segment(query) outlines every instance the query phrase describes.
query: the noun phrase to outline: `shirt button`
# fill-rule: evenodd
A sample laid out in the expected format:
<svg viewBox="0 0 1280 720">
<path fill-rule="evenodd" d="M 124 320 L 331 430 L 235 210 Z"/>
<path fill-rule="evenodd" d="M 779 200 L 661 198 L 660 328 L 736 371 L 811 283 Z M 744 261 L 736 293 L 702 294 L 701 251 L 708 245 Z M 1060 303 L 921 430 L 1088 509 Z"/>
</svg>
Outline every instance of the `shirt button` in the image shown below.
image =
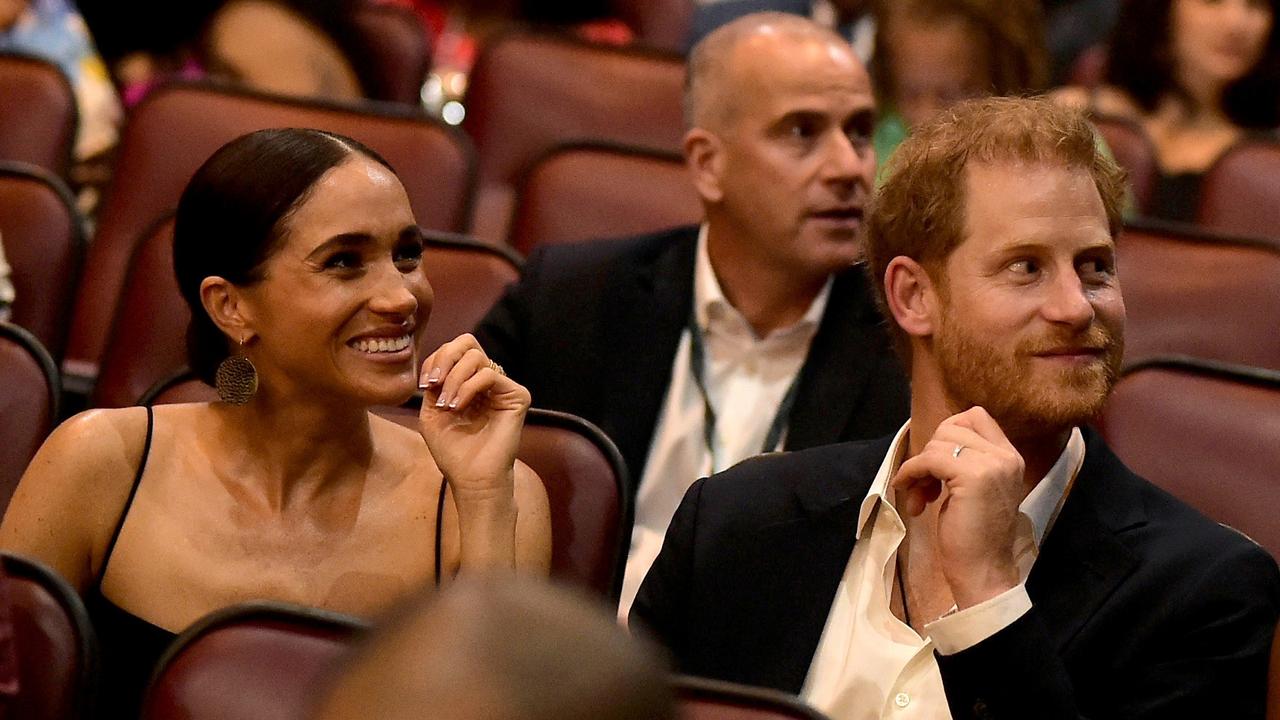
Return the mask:
<svg viewBox="0 0 1280 720">
<path fill-rule="evenodd" d="M 910 704 L 911 698 L 906 692 L 901 692 L 896 694 L 894 701 L 898 708 L 905 708 Z"/>
</svg>

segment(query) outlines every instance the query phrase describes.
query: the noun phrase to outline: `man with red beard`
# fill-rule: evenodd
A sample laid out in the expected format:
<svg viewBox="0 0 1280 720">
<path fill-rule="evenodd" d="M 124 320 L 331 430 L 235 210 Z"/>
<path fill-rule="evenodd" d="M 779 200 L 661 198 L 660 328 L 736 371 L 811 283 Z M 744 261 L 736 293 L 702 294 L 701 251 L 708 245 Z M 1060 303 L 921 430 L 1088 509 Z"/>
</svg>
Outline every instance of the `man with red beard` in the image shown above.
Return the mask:
<svg viewBox="0 0 1280 720">
<path fill-rule="evenodd" d="M 911 379 L 912 417 L 893 438 L 762 457 L 696 483 L 685 496 L 635 605 L 631 620 L 655 631 L 671 648 L 682 672 L 792 691 L 835 718 L 1262 718 L 1269 648 L 1280 605 L 1280 573 L 1271 557 L 1248 539 L 1204 517 L 1130 472 L 1085 424 L 1100 411 L 1115 380 L 1123 348 L 1124 312 L 1113 239 L 1120 228 L 1124 178 L 1114 163 L 1097 153 L 1093 131 L 1083 117 L 1040 100 L 990 99 L 956 105 L 920 128 L 901 146 L 867 220 L 867 268 Z"/>
</svg>

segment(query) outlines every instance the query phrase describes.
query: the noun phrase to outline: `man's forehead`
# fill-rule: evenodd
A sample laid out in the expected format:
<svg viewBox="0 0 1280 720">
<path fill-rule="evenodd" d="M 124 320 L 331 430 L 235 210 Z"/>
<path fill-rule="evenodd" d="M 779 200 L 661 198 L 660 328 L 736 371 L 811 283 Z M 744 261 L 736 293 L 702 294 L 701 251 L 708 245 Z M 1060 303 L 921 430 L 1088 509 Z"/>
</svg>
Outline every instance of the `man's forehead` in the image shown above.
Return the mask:
<svg viewBox="0 0 1280 720">
<path fill-rule="evenodd" d="M 749 92 L 766 91 L 781 84 L 786 87 L 837 87 L 854 92 L 871 93 L 869 74 L 846 43 L 820 35 L 781 31 L 766 25 L 740 42 L 732 54 L 729 65 L 731 82 L 749 87 L 739 89 Z"/>
</svg>

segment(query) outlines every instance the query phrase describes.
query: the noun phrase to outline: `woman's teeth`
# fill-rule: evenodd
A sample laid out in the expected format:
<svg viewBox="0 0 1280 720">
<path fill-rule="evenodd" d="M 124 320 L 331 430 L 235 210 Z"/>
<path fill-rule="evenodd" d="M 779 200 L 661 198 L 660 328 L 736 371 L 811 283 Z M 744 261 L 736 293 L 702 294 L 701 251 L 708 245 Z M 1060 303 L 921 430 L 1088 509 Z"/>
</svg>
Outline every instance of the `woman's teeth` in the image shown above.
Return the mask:
<svg viewBox="0 0 1280 720">
<path fill-rule="evenodd" d="M 411 335 L 405 335 L 397 338 L 367 338 L 354 341 L 350 345 L 357 350 L 369 353 L 388 353 L 401 351 L 409 346 L 411 342 Z"/>
</svg>

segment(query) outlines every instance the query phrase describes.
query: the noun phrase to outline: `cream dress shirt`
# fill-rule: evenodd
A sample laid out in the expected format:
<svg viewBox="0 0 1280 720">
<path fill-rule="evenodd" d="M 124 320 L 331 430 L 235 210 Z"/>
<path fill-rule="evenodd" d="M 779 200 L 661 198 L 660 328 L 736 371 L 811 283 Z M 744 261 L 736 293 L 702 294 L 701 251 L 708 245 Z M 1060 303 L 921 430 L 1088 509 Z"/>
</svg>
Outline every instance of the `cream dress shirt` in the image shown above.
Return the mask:
<svg viewBox="0 0 1280 720">
<path fill-rule="evenodd" d="M 699 478 L 722 470 L 760 452 L 784 395 L 802 367 L 826 307 L 831 285 L 830 279 L 797 323 L 774 331 L 764 338 L 757 338 L 749 322 L 726 300 L 708 257 L 705 223 L 699 234 L 695 258 L 693 298 L 696 322 L 702 332 L 705 356 L 704 380 L 716 419 L 715 457 L 705 444 L 703 396 L 692 374 L 689 329 L 683 331 L 672 365 L 670 380 L 636 496 L 635 520 L 622 590 L 618 617 L 624 624 L 641 583 L 660 550 L 668 526 L 688 487 Z M 785 429 L 777 447 L 785 441 Z"/>
<path fill-rule="evenodd" d="M 1080 429 L 1074 429 L 1059 459 L 1019 506 L 1021 520 L 1015 542 L 1015 554 L 1022 584 L 992 599 L 962 611 L 954 610 L 926 625 L 923 638 L 892 614 L 890 603 L 896 584 L 896 553 L 906 529 L 895 507 L 889 482 L 904 458 L 909 422 L 899 430 L 861 505 L 854 548 L 838 589 L 800 697 L 836 720 L 951 718 L 934 651 L 947 655 L 969 648 L 1019 619 L 1032 605 L 1024 587 L 1041 542 L 1056 517 L 1083 461 L 1085 449 Z"/>
</svg>

